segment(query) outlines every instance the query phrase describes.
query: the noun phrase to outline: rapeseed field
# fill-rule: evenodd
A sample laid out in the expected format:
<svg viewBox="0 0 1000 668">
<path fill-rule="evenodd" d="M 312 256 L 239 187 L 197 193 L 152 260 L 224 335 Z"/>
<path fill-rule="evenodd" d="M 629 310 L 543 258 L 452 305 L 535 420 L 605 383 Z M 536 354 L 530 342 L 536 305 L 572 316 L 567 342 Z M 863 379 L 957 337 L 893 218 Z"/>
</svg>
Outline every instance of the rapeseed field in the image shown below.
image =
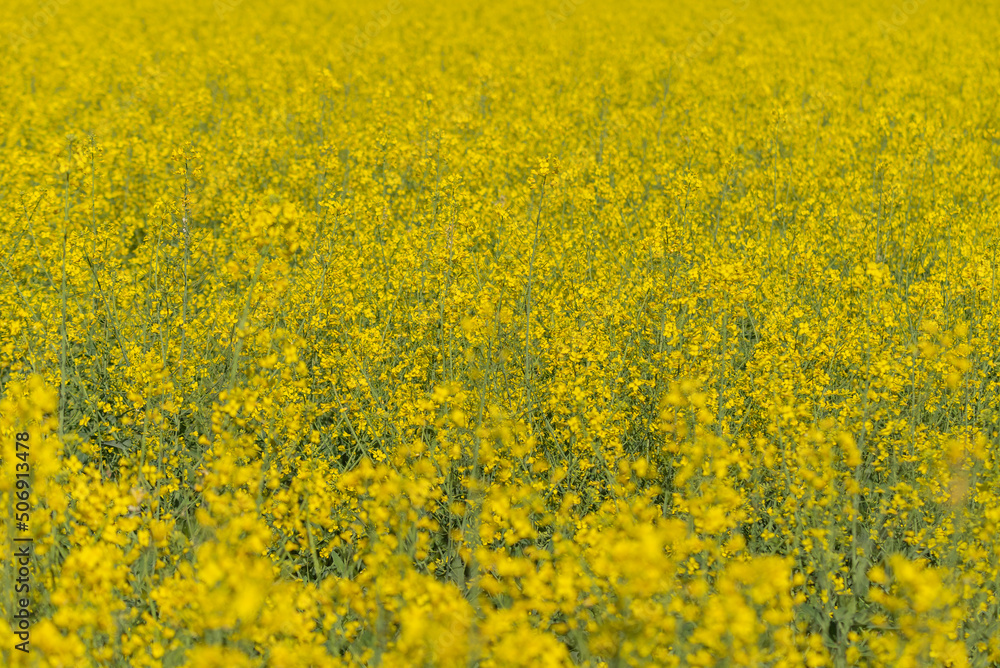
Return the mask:
<svg viewBox="0 0 1000 668">
<path fill-rule="evenodd" d="M 994 2 L 709 0 L 702 2 L 339 0 L 5 0 L 0 23 L 0 540 L 0 665 L 52 667 L 561 666 L 1000 666 L 1000 303 L 1000 5 Z"/>
</svg>

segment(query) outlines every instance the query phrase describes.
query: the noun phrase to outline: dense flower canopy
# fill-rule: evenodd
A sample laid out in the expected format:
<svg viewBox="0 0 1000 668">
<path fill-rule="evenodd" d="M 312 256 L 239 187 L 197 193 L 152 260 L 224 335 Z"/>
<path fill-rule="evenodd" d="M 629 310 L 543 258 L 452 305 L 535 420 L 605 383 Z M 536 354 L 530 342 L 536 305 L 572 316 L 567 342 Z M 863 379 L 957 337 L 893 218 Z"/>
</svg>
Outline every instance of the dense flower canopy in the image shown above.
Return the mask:
<svg viewBox="0 0 1000 668">
<path fill-rule="evenodd" d="M 714 0 L 703 2 L 596 2 L 153 0 L 6 0 L 0 23 L 0 495 L 2 544 L 31 541 L 24 594 L 13 550 L 0 570 L 0 664 L 15 666 L 899 666 L 983 666 L 1000 664 L 1000 304 L 996 298 L 1000 228 L 1000 3 Z M 30 602 L 30 654 L 18 650 L 20 596 Z"/>
</svg>

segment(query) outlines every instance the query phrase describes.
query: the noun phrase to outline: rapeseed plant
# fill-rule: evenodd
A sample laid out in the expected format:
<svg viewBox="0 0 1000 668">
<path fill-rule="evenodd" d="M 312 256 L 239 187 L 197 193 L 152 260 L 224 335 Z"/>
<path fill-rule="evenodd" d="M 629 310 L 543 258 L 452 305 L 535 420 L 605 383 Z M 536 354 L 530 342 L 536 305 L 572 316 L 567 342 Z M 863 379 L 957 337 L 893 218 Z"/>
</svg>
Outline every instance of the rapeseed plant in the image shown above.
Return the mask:
<svg viewBox="0 0 1000 668">
<path fill-rule="evenodd" d="M 734 2 L 684 3 L 320 3 L 229 0 L 211 5 L 136 0 L 127 7 L 13 0 L 0 24 L 0 78 L 11 102 L 0 111 L 0 268 L 0 499 L 4 545 L 32 544 L 24 576 L 14 546 L 0 573 L 0 664 L 15 666 L 563 666 L 987 666 L 1000 664 L 1000 419 L 998 243 L 997 11 L 987 4 Z M 30 654 L 17 648 L 23 582 L 28 582 Z"/>
</svg>

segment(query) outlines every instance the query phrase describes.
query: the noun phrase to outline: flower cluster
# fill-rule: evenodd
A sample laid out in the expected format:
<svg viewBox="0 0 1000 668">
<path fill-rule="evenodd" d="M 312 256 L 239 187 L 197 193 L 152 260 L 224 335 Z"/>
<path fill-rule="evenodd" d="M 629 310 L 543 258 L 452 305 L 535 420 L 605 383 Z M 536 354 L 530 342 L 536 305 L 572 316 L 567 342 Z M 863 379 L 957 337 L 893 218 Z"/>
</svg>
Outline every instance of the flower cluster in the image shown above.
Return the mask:
<svg viewBox="0 0 1000 668">
<path fill-rule="evenodd" d="M 0 540 L 31 536 L 31 654 L 0 645 L 0 664 L 14 666 L 905 666 L 1000 665 L 1000 205 L 998 108 L 1000 17 L 988 3 L 797 4 L 773 0 L 684 2 L 664 11 L 649 3 L 394 1 L 388 3 L 136 0 L 110 11 L 95 1 L 8 0 L 0 25 L 0 162 L 0 507 L 17 503 L 15 433 L 30 437 L 30 525 L 0 522 Z M 15 570 L 0 568 L 0 636 L 10 638 Z"/>
</svg>

